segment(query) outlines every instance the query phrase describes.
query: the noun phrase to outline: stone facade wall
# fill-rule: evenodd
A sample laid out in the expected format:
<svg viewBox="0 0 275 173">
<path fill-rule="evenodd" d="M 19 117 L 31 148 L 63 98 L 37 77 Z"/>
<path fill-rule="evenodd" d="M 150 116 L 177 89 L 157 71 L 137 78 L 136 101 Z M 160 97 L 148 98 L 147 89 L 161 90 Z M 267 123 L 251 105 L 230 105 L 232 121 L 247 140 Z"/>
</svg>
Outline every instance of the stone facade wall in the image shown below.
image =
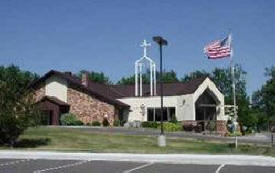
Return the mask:
<svg viewBox="0 0 275 173">
<path fill-rule="evenodd" d="M 102 123 L 103 120 L 105 116 L 109 116 L 107 118 L 110 124 L 113 124 L 117 112 L 114 106 L 100 100 L 85 93 L 76 90 L 71 88 L 68 88 L 67 99 L 67 103 L 70 104 L 70 112 L 76 115 L 79 119 L 85 123 L 90 123 L 93 121 L 98 121 Z"/>
<path fill-rule="evenodd" d="M 36 102 L 40 100 L 40 98 L 41 100 L 43 96 L 44 97 L 46 93 L 45 85 L 41 85 L 35 89 L 34 92 L 34 101 Z"/>
</svg>

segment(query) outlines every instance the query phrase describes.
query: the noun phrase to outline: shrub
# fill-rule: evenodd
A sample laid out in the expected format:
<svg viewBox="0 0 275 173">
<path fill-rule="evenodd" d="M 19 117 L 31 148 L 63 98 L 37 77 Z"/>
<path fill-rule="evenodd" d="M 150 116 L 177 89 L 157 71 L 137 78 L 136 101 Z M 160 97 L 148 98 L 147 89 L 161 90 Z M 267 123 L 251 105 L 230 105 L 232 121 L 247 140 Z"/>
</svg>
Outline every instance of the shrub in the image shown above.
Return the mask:
<svg viewBox="0 0 275 173">
<path fill-rule="evenodd" d="M 177 119 L 175 115 L 176 114 L 173 114 L 170 121 L 172 123 L 178 123 Z"/>
<path fill-rule="evenodd" d="M 113 126 L 124 126 L 124 125 L 126 122 L 126 120 L 114 120 Z"/>
<path fill-rule="evenodd" d="M 197 133 L 201 133 L 203 130 L 203 125 L 201 124 L 197 124 L 199 125 L 193 126 L 193 130 Z"/>
<path fill-rule="evenodd" d="M 91 125 L 94 126 L 101 126 L 101 123 L 98 121 L 92 121 Z"/>
<path fill-rule="evenodd" d="M 110 125 L 110 124 L 107 118 L 104 118 L 102 123 L 104 127 L 106 127 Z"/>
<path fill-rule="evenodd" d="M 64 113 L 66 114 L 62 114 L 60 120 L 61 124 L 64 125 L 70 126 L 71 124 L 71 126 L 78 125 L 83 125 L 83 122 L 77 119 L 77 118 L 74 114 L 70 113 Z"/>
<path fill-rule="evenodd" d="M 187 124 L 183 125 L 183 130 L 186 131 L 193 131 L 194 130 L 194 126 L 191 124 Z"/>
<path fill-rule="evenodd" d="M 231 137 L 238 136 L 242 136 L 242 133 L 240 132 L 234 132 L 236 133 L 232 132 L 234 133 L 228 133 L 228 136 Z"/>
<path fill-rule="evenodd" d="M 183 127 L 179 124 L 178 123 L 164 122 L 163 125 L 164 131 L 172 132 L 176 131 L 180 131 L 182 128 Z M 159 124 L 158 128 L 162 127 L 160 125 Z"/>
<path fill-rule="evenodd" d="M 125 123 L 124 127 L 138 128 L 140 128 L 142 125 L 143 124 L 139 121 L 133 121 Z"/>
<path fill-rule="evenodd" d="M 216 122 L 214 121 L 209 121 L 207 124 L 206 129 L 210 131 L 211 132 L 215 131 L 216 129 Z"/>
<path fill-rule="evenodd" d="M 75 122 L 76 127 L 77 126 L 80 125 L 78 126 L 83 125 L 85 124 L 81 121 L 79 120 L 78 120 Z"/>
<path fill-rule="evenodd" d="M 114 120 L 113 126 L 117 126 L 116 127 L 121 125 L 121 124 L 120 120 Z"/>
<path fill-rule="evenodd" d="M 227 127 L 228 132 L 233 133 L 234 131 L 234 127 L 233 123 L 231 123 L 229 124 L 228 122 Z"/>
<path fill-rule="evenodd" d="M 120 126 L 124 126 L 124 125 L 126 122 L 126 120 L 122 120 L 121 122 L 120 120 Z"/>
<path fill-rule="evenodd" d="M 148 121 L 146 122 L 142 122 L 141 126 L 144 128 L 158 128 L 159 123 L 155 122 Z"/>
<path fill-rule="evenodd" d="M 181 124 L 177 123 L 168 122 L 164 122 L 163 125 L 164 130 L 167 131 L 171 131 L 169 132 L 176 131 L 180 131 L 182 128 Z M 146 122 L 142 122 L 142 127 L 147 128 L 161 128 L 161 126 L 159 122 L 153 122 L 150 121 Z"/>
<path fill-rule="evenodd" d="M 245 136 L 245 134 L 250 134 L 255 133 L 256 129 L 254 127 L 250 127 L 242 126 L 241 130 L 242 128 L 242 132 Z"/>
</svg>

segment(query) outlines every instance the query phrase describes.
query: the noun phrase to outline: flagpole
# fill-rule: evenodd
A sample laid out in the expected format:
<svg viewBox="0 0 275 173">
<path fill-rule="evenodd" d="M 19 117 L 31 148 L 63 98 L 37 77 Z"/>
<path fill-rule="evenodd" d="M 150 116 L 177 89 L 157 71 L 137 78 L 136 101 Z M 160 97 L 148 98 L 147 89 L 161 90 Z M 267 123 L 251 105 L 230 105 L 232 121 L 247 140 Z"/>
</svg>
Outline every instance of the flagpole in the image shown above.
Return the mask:
<svg viewBox="0 0 275 173">
<path fill-rule="evenodd" d="M 231 59 L 230 63 L 231 65 L 232 81 L 232 87 L 233 97 L 234 113 L 234 120 L 237 121 L 237 117 L 236 102 L 236 94 L 235 79 L 235 67 L 233 61 L 233 48 L 231 47 L 232 50 L 230 57 Z M 230 32 L 230 46 L 231 46 L 232 40 L 232 35 Z"/>
<path fill-rule="evenodd" d="M 236 136 L 236 140 L 235 145 L 237 149 L 237 138 L 236 131 L 238 126 L 237 119 L 237 113 L 236 96 L 235 77 L 235 67 L 233 61 L 233 56 L 232 39 L 232 35 L 231 31 L 230 31 L 228 36 L 225 39 L 221 40 L 217 40 L 212 42 L 204 47 L 204 51 L 205 53 L 208 57 L 208 59 L 216 59 L 220 58 L 229 57 L 230 59 L 230 64 L 229 68 L 230 72 L 229 72 L 231 76 L 230 75 L 232 82 L 232 88 L 233 106 L 234 116 L 231 120 L 233 119 L 234 135 Z M 227 52 L 230 52 L 230 54 L 227 54 Z M 221 52 L 221 48 L 223 48 L 222 50 Z"/>
<path fill-rule="evenodd" d="M 234 112 L 234 121 L 237 121 L 237 117 L 236 102 L 236 96 L 235 81 L 235 71 L 234 64 L 232 58 L 231 59 L 231 67 L 232 71 L 231 69 L 232 73 L 232 86 L 233 98 Z"/>
<path fill-rule="evenodd" d="M 234 118 L 233 121 L 234 125 L 235 129 L 234 127 L 235 139 L 235 148 L 237 148 L 237 137 L 236 133 L 237 129 L 237 117 L 236 100 L 236 95 L 235 78 L 235 69 L 233 61 L 233 49 L 231 45 L 232 43 L 232 33 L 230 33 L 230 45 L 231 49 L 230 60 L 231 71 L 232 81 L 232 87 L 233 103 Z"/>
</svg>

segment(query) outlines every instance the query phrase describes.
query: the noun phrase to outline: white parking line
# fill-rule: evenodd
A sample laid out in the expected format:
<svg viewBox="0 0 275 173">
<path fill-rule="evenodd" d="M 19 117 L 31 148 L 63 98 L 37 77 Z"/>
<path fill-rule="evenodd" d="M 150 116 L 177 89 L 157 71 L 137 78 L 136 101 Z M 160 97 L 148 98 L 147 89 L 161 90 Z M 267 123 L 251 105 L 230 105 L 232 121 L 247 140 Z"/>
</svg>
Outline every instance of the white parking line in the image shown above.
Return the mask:
<svg viewBox="0 0 275 173">
<path fill-rule="evenodd" d="M 217 169 L 215 173 L 219 173 L 219 172 L 225 165 L 226 164 L 221 164 L 223 165 L 220 165 Z"/>
<path fill-rule="evenodd" d="M 12 165 L 21 163 L 26 162 L 32 160 L 30 159 L 25 159 L 23 160 L 18 160 L 4 163 L 0 164 L 0 168 L 1 167 Z"/>
<path fill-rule="evenodd" d="M 85 163 L 89 162 L 89 160 L 85 160 L 83 161 L 77 162 L 70 164 L 60 166 L 44 169 L 40 170 L 36 170 L 32 173 L 36 173 L 47 172 L 48 171 L 61 169 L 71 167 L 78 166 Z"/>
<path fill-rule="evenodd" d="M 136 170 L 146 167 L 153 165 L 155 163 L 148 163 L 143 165 L 142 165 L 138 167 L 128 170 L 127 170 L 122 173 L 129 173 Z"/>
</svg>

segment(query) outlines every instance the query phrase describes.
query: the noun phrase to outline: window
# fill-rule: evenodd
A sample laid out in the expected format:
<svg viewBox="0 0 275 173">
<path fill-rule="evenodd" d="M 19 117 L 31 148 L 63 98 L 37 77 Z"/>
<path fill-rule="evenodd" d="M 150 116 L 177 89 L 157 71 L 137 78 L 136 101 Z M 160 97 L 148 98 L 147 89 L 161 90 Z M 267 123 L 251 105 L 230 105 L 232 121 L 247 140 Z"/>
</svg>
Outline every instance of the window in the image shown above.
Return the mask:
<svg viewBox="0 0 275 173">
<path fill-rule="evenodd" d="M 148 108 L 147 111 L 147 121 L 161 121 L 161 109 L 159 108 Z M 172 117 L 175 116 L 175 107 L 164 107 L 163 114 L 163 121 L 168 121 L 172 120 Z"/>
<path fill-rule="evenodd" d="M 147 112 L 147 117 L 148 121 L 154 121 L 154 110 L 152 109 L 148 109 Z"/>
</svg>

